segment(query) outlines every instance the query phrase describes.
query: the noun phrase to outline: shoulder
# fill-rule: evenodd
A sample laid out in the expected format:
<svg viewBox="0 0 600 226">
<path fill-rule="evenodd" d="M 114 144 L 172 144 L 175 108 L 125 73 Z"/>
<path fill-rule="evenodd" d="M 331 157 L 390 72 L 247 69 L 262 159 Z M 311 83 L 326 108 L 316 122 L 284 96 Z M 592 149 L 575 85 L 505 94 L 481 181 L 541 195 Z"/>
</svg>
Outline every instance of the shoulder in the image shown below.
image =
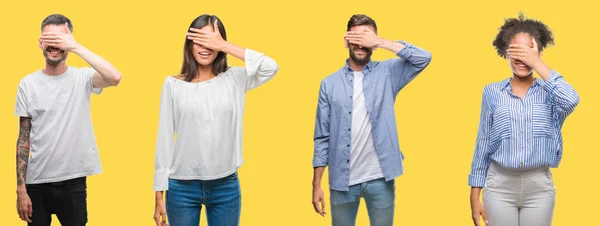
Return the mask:
<svg viewBox="0 0 600 226">
<path fill-rule="evenodd" d="M 219 76 L 223 76 L 227 77 L 228 76 L 232 76 L 247 75 L 246 67 L 242 66 L 232 66 L 230 67 L 219 75 Z"/>
<path fill-rule="evenodd" d="M 500 92 L 501 90 L 505 88 L 508 82 L 509 82 L 508 79 L 505 79 L 505 80 L 494 82 L 488 84 L 484 87 L 483 91 L 484 95 L 487 94 L 492 94 Z"/>
<path fill-rule="evenodd" d="M 170 75 L 165 77 L 165 82 L 173 80 L 176 80 L 185 81 L 185 75 L 181 74 L 176 74 L 178 75 Z"/>
<path fill-rule="evenodd" d="M 321 83 L 325 85 L 332 85 L 338 81 L 336 80 L 338 80 L 344 76 L 344 66 L 336 71 L 330 74 L 323 79 Z"/>
<path fill-rule="evenodd" d="M 27 86 L 33 85 L 38 83 L 40 82 L 37 82 L 40 76 L 42 76 L 42 74 L 41 70 L 37 70 L 37 71 L 30 73 L 25 76 L 20 80 L 19 84 L 19 88 L 24 88 Z"/>
<path fill-rule="evenodd" d="M 29 74 L 28 74 L 21 79 L 19 83 L 19 86 L 23 86 L 31 83 L 35 80 L 37 76 L 39 76 L 40 71 L 35 71 L 37 72 L 33 72 Z"/>
</svg>

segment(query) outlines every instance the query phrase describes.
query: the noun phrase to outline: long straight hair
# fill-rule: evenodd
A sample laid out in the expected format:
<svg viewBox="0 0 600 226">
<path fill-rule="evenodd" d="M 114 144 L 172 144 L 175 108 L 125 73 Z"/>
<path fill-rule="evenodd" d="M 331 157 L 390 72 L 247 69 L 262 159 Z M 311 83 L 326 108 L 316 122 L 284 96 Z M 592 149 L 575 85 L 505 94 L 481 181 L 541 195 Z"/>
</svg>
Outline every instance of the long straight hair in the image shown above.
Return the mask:
<svg viewBox="0 0 600 226">
<path fill-rule="evenodd" d="M 185 81 L 190 82 L 198 75 L 199 64 L 193 56 L 193 48 L 194 42 L 186 37 L 184 45 L 184 51 L 183 61 L 180 73 L 181 75 L 185 76 Z M 205 26 L 214 26 L 214 21 L 219 21 L 217 26 L 221 35 L 224 40 L 227 40 L 226 36 L 226 32 L 224 26 L 222 22 L 217 16 L 213 15 L 203 14 L 192 21 L 188 29 L 188 33 L 190 28 L 195 28 L 200 29 Z M 216 76 L 228 69 L 227 58 L 227 54 L 223 52 L 219 51 L 215 59 L 212 64 L 212 73 Z"/>
</svg>

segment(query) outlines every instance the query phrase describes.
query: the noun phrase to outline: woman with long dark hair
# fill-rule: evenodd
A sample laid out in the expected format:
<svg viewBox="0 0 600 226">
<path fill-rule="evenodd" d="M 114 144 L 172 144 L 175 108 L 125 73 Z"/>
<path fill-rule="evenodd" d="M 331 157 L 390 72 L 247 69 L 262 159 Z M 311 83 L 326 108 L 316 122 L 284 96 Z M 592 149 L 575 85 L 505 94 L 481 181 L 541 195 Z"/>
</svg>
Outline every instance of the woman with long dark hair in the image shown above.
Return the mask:
<svg viewBox="0 0 600 226">
<path fill-rule="evenodd" d="M 241 198 L 237 170 L 242 164 L 242 124 L 245 92 L 268 82 L 276 73 L 279 67 L 271 58 L 252 50 L 242 48 L 226 41 L 226 31 L 221 21 L 215 15 L 201 15 L 191 23 L 185 42 L 183 64 L 179 75 L 166 77 L 163 85 L 161 101 L 159 127 L 156 150 L 154 187 L 156 202 L 154 218 L 158 226 L 168 225 L 166 221 L 167 215 L 170 224 L 174 226 L 198 226 L 202 207 L 206 208 L 208 225 L 224 226 L 239 225 Z M 227 67 L 227 53 L 246 62 L 244 67 Z M 166 191 L 166 209 L 163 199 L 163 191 Z"/>
<path fill-rule="evenodd" d="M 537 20 L 527 19 L 522 14 L 517 18 L 507 19 L 501 27 L 493 44 L 501 57 L 506 58 L 512 71 L 512 77 L 487 85 L 483 91 L 481 117 L 469 181 L 471 188 L 471 203 L 473 223 L 479 225 L 481 216 L 487 224 L 495 226 L 551 226 L 556 195 L 550 168 L 558 167 L 563 153 L 563 148 L 561 128 L 567 116 L 572 113 L 579 102 L 579 96 L 570 84 L 566 82 L 562 75 L 548 66 L 540 57 L 540 53 L 549 45 L 555 43 L 552 33 L 545 24 Z M 480 201 L 480 195 L 483 187 L 483 205 Z M 541 78 L 534 78 L 534 70 Z"/>
</svg>

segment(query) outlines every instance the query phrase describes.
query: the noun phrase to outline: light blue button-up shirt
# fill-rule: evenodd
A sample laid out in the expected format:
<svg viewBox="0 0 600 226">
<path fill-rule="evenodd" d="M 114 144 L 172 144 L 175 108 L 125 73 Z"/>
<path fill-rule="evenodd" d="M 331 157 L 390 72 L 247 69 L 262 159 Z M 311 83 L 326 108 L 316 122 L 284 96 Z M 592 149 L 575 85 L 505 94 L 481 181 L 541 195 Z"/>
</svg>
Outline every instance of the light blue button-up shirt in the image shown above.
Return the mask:
<svg viewBox="0 0 600 226">
<path fill-rule="evenodd" d="M 566 82 L 558 72 L 552 71 L 547 80 L 537 79 L 527 92 L 523 100 L 511 92 L 512 88 L 509 79 L 487 85 L 483 92 L 481 116 L 471 171 L 468 182 L 471 187 L 484 187 L 488 168 L 492 161 L 506 168 L 533 168 L 545 166 L 558 167 L 562 157 L 563 145 L 561 129 L 567 116 L 574 111 L 579 102 L 579 96 L 572 86 Z"/>
<path fill-rule="evenodd" d="M 372 134 L 375 149 L 386 181 L 391 180 L 403 174 L 403 163 L 404 156 L 400 151 L 394 109 L 394 103 L 398 92 L 427 67 L 431 60 L 431 53 L 406 42 L 399 41 L 405 45 L 396 55 L 401 58 L 390 59 L 381 62 L 371 61 L 363 67 L 363 90 L 370 121 L 372 125 Z M 353 70 L 349 67 L 347 59 L 345 66 L 322 81 L 320 88 L 314 135 L 314 150 L 313 167 L 329 166 L 329 187 L 334 190 L 345 191 L 349 190 L 351 135 L 353 101 Z"/>
</svg>

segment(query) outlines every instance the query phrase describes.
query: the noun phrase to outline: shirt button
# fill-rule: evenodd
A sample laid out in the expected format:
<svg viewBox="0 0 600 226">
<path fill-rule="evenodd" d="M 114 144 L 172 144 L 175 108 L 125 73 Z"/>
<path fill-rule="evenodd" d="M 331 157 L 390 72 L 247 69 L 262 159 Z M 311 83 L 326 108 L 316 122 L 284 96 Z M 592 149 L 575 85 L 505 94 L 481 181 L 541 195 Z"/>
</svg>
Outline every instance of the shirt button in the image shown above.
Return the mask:
<svg viewBox="0 0 600 226">
<path fill-rule="evenodd" d="M 349 143 L 347 146 L 348 147 L 350 147 Z"/>
<path fill-rule="evenodd" d="M 349 111 L 349 114 L 351 114 L 351 111 Z"/>
<path fill-rule="evenodd" d="M 521 130 L 520 133 L 523 134 L 523 130 Z"/>
<path fill-rule="evenodd" d="M 351 131 L 351 129 L 348 129 L 348 131 Z"/>
<path fill-rule="evenodd" d="M 347 163 L 349 163 L 349 160 L 347 160 Z"/>
<path fill-rule="evenodd" d="M 523 145 L 521 148 L 522 149 L 524 149 Z"/>
<path fill-rule="evenodd" d="M 523 167 L 524 163 L 522 162 L 520 162 L 520 166 Z"/>
<path fill-rule="evenodd" d="M 521 118 L 523 115 L 524 114 L 520 114 Z"/>
</svg>

